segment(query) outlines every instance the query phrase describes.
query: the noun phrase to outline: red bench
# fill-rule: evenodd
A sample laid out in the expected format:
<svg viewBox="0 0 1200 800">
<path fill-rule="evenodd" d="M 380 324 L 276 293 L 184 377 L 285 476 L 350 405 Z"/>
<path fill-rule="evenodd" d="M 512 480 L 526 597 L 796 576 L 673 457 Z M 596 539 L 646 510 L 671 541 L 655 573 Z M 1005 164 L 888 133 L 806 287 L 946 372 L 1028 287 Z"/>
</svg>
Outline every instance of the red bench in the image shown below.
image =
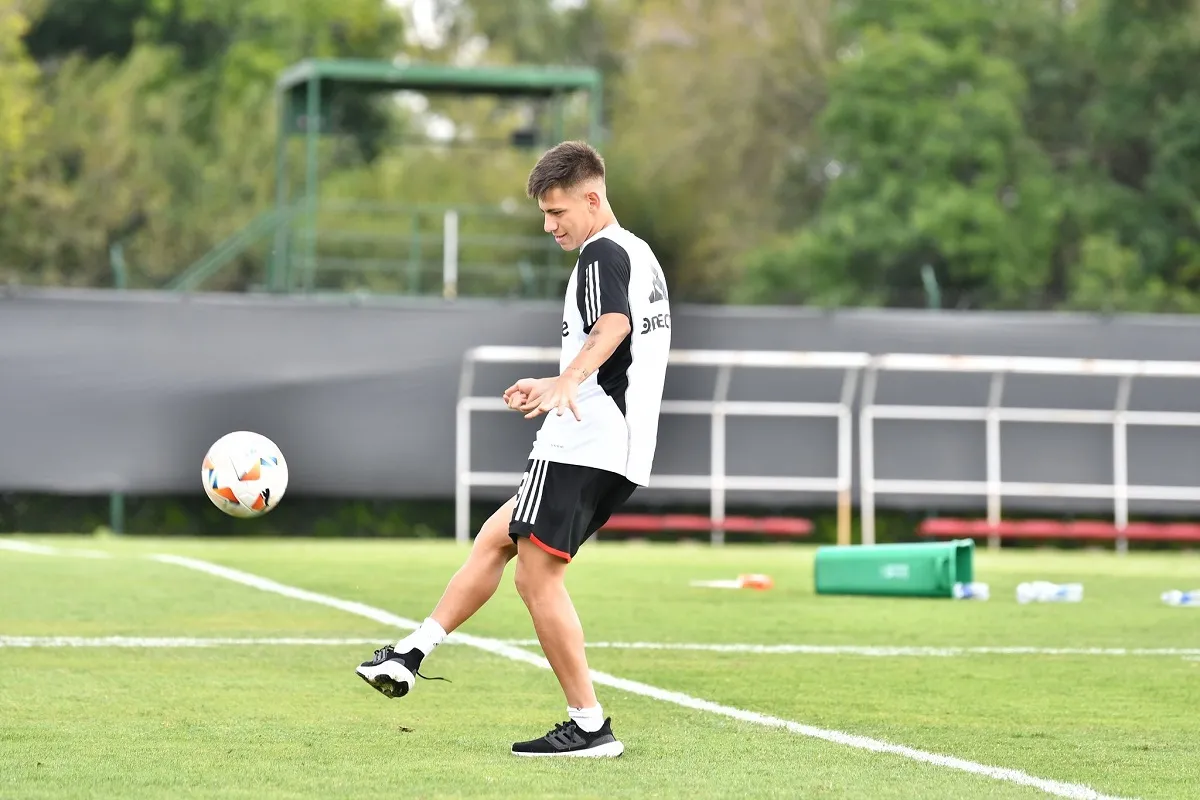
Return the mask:
<svg viewBox="0 0 1200 800">
<path fill-rule="evenodd" d="M 1040 519 L 1020 520 L 1003 520 L 993 526 L 983 519 L 929 518 L 921 522 L 917 529 L 917 535 L 926 538 L 965 538 L 997 536 L 1002 539 L 1028 539 L 1033 540 L 1064 539 L 1094 541 L 1114 541 L 1122 537 L 1129 541 L 1178 542 L 1200 543 L 1200 523 L 1170 523 L 1130 522 L 1122 533 L 1113 522 L 1084 520 L 1066 521 Z"/>
<path fill-rule="evenodd" d="M 706 515 L 678 514 L 646 514 L 627 513 L 612 515 L 602 528 L 601 532 L 649 533 L 668 532 L 708 532 L 716 528 L 729 533 L 759 534 L 784 538 L 802 538 L 810 535 L 814 527 L 810 519 L 789 517 L 765 517 L 727 516 L 722 523 L 718 523 Z"/>
</svg>

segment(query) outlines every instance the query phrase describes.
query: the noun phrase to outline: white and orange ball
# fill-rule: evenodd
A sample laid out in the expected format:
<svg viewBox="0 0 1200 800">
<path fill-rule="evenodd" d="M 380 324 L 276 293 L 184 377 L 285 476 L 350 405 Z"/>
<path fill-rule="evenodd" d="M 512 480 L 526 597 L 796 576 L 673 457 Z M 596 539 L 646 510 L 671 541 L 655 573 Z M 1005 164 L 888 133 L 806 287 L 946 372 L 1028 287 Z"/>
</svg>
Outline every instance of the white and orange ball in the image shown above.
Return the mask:
<svg viewBox="0 0 1200 800">
<path fill-rule="evenodd" d="M 210 500 L 224 513 L 240 518 L 250 518 L 264 515 L 277 506 L 284 496 L 288 482 L 288 470 L 286 462 L 279 448 L 267 437 L 248 431 L 237 431 L 224 435 L 212 445 L 203 460 L 202 471 L 203 487 Z"/>
</svg>

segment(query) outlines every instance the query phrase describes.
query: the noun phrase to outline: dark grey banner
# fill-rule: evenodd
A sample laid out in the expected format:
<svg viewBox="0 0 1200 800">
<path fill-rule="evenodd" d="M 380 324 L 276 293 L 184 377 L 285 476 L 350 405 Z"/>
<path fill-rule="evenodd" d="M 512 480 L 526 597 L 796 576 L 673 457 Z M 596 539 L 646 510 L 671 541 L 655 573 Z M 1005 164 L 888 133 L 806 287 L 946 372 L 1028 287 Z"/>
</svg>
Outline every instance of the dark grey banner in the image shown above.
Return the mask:
<svg viewBox="0 0 1200 800">
<path fill-rule="evenodd" d="M 0 290 L 0 490 L 140 494 L 199 491 L 200 461 L 209 444 L 228 430 L 251 429 L 275 439 L 289 460 L 292 493 L 371 497 L 447 497 L 454 492 L 455 410 L 461 361 L 467 348 L 484 344 L 558 346 L 561 313 L 558 304 L 337 297 L 330 298 L 69 291 Z M 676 349 L 746 349 L 1056 356 L 1200 361 L 1200 321 L 1184 318 L 938 312 L 678 307 L 672 322 Z M 1005 427 L 1002 464 L 1005 480 L 1106 482 L 1112 479 L 1112 434 L 1107 426 L 1015 425 Z M 884 421 L 876 433 L 878 477 L 983 479 L 985 467 L 982 423 Z M 833 420 L 733 419 L 729 421 L 729 474 L 832 476 L 837 453 Z M 1165 428 L 1130 432 L 1130 482 L 1200 484 L 1200 432 Z M 1115 378 L 1010 377 L 1005 404 L 1111 409 L 1117 391 Z M 887 374 L 880 381 L 879 402 L 978 406 L 986 402 L 988 376 Z M 474 416 L 473 467 L 480 470 L 520 471 L 537 426 L 514 415 L 484 413 Z M 730 400 L 837 400 L 841 376 L 838 372 L 735 371 Z M 704 473 L 709 465 L 709 427 L 706 418 L 664 418 L 657 473 Z M 1133 408 L 1200 411 L 1200 381 L 1137 381 Z M 667 377 L 669 398 L 709 398 L 716 371 L 678 366 Z M 477 373 L 477 392 L 497 393 L 515 377 L 548 371 L 544 365 L 490 365 Z M 832 505 L 833 497 L 754 493 L 730 496 L 730 503 Z M 982 506 L 982 500 L 908 496 L 879 498 L 882 507 Z M 1007 508 L 1105 509 L 1103 501 L 1013 501 Z M 703 498 L 705 493 L 641 492 L 640 502 Z M 1179 510 L 1180 506 L 1134 506 L 1132 511 Z"/>
</svg>

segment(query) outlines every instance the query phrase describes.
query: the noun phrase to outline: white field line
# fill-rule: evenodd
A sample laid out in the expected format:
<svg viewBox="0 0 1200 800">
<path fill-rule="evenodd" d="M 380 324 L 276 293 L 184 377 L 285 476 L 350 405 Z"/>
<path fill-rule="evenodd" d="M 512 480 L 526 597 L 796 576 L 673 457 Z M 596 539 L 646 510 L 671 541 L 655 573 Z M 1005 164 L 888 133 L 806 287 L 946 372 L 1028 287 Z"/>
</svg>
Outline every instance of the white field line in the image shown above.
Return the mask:
<svg viewBox="0 0 1200 800">
<path fill-rule="evenodd" d="M 955 657 L 977 655 L 1060 655 L 1083 656 L 1182 657 L 1186 660 L 1200 660 L 1200 649 L 1064 648 L 1010 647 L 963 647 L 959 648 L 816 645 L 783 644 L 779 645 L 628 642 L 595 642 L 586 644 L 589 649 L 613 649 L 708 652 L 746 654 L 858 655 L 872 657 Z M 92 637 L 64 636 L 0 636 L 0 647 L 21 648 L 78 648 L 85 647 L 148 648 L 197 648 L 231 646 L 382 646 L 385 638 L 233 637 L 154 637 L 114 636 Z M 539 646 L 537 639 L 493 640 L 514 647 Z M 465 644 L 459 638 L 451 637 L 446 644 Z"/>
<path fill-rule="evenodd" d="M 112 557 L 109 553 L 95 550 L 59 548 L 10 539 L 0 538 L 0 550 L 5 550 L 29 554 L 51 556 L 63 556 L 100 559 L 107 559 Z"/>
<path fill-rule="evenodd" d="M 916 761 L 1037 789 L 1049 795 L 1082 800 L 1116 800 L 1087 786 L 1044 779 L 1018 770 L 985 765 L 954 757 L 927 752 L 866 737 L 825 729 L 715 703 L 688 695 L 592 670 L 591 676 L 595 683 L 691 709 L 707 712 L 763 726 L 781 728 L 805 736 L 868 751 L 896 755 Z M 196 559 L 170 555 L 151 556 L 156 560 L 192 569 L 265 591 L 338 609 L 405 630 L 413 630 L 418 623 L 377 608 L 289 586 L 261 577 Z M 498 656 L 546 669 L 550 668 L 545 658 L 501 641 L 456 632 L 449 637 L 461 643 Z"/>
<path fill-rule="evenodd" d="M 230 646 L 341 646 L 362 645 L 383 646 L 382 637 L 372 638 L 305 638 L 283 637 L 261 638 L 206 638 L 184 637 L 130 637 L 126 636 L 86 637 L 57 636 L 53 637 L 0 636 L 0 648 L 75 648 L 98 647 L 133 648 L 200 648 Z"/>
<path fill-rule="evenodd" d="M 1200 656 L 1200 648 L 1186 649 L 1167 648 L 1163 649 L 1133 648 L 1052 648 L 1019 646 L 1003 647 L 925 647 L 782 644 L 773 645 L 753 644 L 626 642 L 588 642 L 586 646 L 590 649 L 660 650 L 752 654 L 856 655 L 871 657 L 956 657 L 978 655 L 1058 655 L 1081 656 Z M 511 639 L 503 641 L 507 644 L 526 647 L 540 645 L 537 639 Z"/>
</svg>

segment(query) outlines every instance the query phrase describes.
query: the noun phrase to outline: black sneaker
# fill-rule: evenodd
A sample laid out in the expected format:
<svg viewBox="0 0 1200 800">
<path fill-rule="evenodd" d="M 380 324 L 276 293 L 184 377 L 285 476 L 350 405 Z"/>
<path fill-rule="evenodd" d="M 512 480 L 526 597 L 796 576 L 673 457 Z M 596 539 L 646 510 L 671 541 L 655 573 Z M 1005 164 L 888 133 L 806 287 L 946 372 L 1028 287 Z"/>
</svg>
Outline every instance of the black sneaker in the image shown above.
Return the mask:
<svg viewBox="0 0 1200 800">
<path fill-rule="evenodd" d="M 529 741 L 512 744 L 512 753 L 517 756 L 528 757 L 616 757 L 624 752 L 624 745 L 614 737 L 611 728 L 611 718 L 607 718 L 598 731 L 591 733 L 586 732 L 579 728 L 573 720 L 561 723 L 543 737 Z"/>
<path fill-rule="evenodd" d="M 414 649 L 399 655 L 390 644 L 374 652 L 374 658 L 370 661 L 365 661 L 356 668 L 356 673 L 370 685 L 389 698 L 399 698 L 404 696 L 412 689 L 423 655 L 419 650 Z"/>
</svg>

